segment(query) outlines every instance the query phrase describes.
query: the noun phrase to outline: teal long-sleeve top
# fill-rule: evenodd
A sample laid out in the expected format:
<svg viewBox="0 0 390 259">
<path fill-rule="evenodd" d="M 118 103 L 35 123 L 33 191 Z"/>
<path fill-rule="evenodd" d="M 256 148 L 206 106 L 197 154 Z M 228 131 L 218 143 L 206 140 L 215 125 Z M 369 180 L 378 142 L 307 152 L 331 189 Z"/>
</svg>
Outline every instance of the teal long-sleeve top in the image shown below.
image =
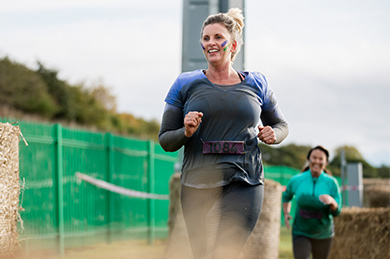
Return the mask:
<svg viewBox="0 0 390 259">
<path fill-rule="evenodd" d="M 282 202 L 290 202 L 295 195 L 296 209 L 292 231 L 293 235 L 301 235 L 317 239 L 322 239 L 332 237 L 334 234 L 334 230 L 333 217 L 339 215 L 341 211 L 341 198 L 340 189 L 337 180 L 333 177 L 323 172 L 316 178 L 312 176 L 310 170 L 308 170 L 291 178 L 282 197 Z M 324 205 L 319 199 L 319 195 L 328 194 L 334 198 L 338 205 L 337 210 L 333 211 L 330 209 L 330 205 Z"/>
</svg>

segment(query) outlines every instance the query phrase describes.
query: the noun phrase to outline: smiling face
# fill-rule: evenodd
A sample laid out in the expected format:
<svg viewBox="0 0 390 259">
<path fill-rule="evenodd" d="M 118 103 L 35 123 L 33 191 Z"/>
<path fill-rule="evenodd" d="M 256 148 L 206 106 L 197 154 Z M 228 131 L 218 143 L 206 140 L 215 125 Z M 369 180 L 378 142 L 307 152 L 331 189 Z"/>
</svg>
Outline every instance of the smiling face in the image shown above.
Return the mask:
<svg viewBox="0 0 390 259">
<path fill-rule="evenodd" d="M 236 45 L 236 42 L 231 43 L 231 37 L 226 27 L 223 24 L 217 23 L 207 25 L 205 28 L 204 27 L 201 43 L 205 57 L 209 64 L 216 65 L 230 64 L 231 57 L 231 53 L 234 49 Z"/>
<path fill-rule="evenodd" d="M 309 167 L 313 177 L 318 177 L 325 168 L 327 164 L 327 157 L 325 153 L 321 150 L 317 149 L 314 149 L 311 153 L 309 157 L 309 163 L 310 161 Z"/>
</svg>

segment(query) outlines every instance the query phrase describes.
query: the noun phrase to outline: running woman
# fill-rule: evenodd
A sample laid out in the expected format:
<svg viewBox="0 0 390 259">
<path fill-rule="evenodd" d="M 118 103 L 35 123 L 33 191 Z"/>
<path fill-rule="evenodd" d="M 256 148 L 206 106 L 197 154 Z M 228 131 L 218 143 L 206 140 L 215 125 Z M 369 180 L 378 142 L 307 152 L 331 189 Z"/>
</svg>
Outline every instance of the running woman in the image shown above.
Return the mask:
<svg viewBox="0 0 390 259">
<path fill-rule="evenodd" d="M 259 140 L 269 145 L 281 143 L 288 134 L 288 126 L 274 95 L 262 73 L 243 71 L 237 71 L 231 66 L 242 44 L 242 32 L 244 25 L 244 19 L 241 9 L 233 8 L 226 13 L 221 13 L 209 16 L 204 22 L 201 32 L 200 46 L 208 63 L 208 68 L 180 74 L 170 89 L 165 100 L 166 104 L 159 134 L 159 141 L 165 151 L 177 151 L 184 145 L 184 154 L 181 178 L 181 204 L 194 259 L 212 258 L 217 259 L 234 259 L 238 257 L 257 222 L 262 207 L 264 187 L 264 177 Z"/>
<path fill-rule="evenodd" d="M 284 216 L 284 221 L 287 228 L 290 228 L 289 220 L 292 219 L 290 213 L 291 205 L 291 201 L 294 196 L 297 203 L 292 232 L 293 238 L 293 253 L 295 259 L 310 259 L 311 253 L 314 259 L 328 259 L 334 234 L 334 230 L 333 217 L 339 215 L 341 210 L 341 195 L 338 183 L 336 179 L 329 174 L 331 173 L 325 169 L 329 158 L 329 152 L 321 146 L 317 146 L 308 151 L 307 158 L 308 166 L 302 170 L 302 173 L 291 178 L 282 197 Z"/>
</svg>

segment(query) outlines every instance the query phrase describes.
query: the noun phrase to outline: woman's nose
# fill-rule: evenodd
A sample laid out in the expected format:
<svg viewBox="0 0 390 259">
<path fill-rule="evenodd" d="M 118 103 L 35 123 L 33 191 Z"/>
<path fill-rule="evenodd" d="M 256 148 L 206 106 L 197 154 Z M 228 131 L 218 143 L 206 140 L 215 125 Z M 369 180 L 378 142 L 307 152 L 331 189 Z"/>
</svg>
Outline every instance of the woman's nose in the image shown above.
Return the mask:
<svg viewBox="0 0 390 259">
<path fill-rule="evenodd" d="M 321 159 L 317 159 L 316 162 L 318 164 L 319 164 L 323 165 L 324 163 Z"/>
<path fill-rule="evenodd" d="M 313 159 L 312 158 L 311 163 L 316 163 L 317 164 L 322 162 L 318 159 Z"/>
</svg>

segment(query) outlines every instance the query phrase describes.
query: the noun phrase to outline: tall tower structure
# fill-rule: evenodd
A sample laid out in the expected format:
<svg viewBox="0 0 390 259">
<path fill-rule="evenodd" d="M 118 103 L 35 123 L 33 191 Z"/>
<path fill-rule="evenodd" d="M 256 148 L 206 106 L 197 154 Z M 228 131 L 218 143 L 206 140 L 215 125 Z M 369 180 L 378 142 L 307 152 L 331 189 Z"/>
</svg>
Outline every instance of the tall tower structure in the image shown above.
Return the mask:
<svg viewBox="0 0 390 259">
<path fill-rule="evenodd" d="M 207 69 L 207 62 L 204 57 L 200 45 L 200 39 L 201 37 L 200 32 L 204 21 L 209 15 L 221 12 L 226 12 L 231 8 L 235 7 L 239 8 L 245 12 L 244 0 L 183 0 L 183 19 L 182 54 L 182 72 L 192 71 L 198 69 Z M 238 70 L 244 70 L 245 36 L 245 26 L 244 28 L 243 35 L 244 39 L 244 43 L 236 57 L 233 67 Z"/>
</svg>

